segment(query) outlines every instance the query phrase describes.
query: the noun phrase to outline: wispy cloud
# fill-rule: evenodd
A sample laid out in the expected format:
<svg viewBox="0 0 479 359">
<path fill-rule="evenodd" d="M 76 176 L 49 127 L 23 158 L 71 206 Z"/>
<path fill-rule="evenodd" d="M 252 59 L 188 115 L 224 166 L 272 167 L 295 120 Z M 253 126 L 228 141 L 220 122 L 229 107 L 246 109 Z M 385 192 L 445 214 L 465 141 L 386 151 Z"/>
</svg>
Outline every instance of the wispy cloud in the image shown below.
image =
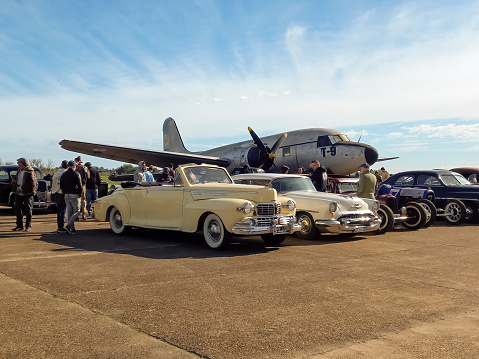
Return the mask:
<svg viewBox="0 0 479 359">
<path fill-rule="evenodd" d="M 479 123 L 473 123 L 475 124 L 456 125 L 458 124 L 438 125 L 426 124 L 415 126 L 406 126 L 402 128 L 407 131 L 410 136 L 425 136 L 429 138 L 444 138 L 451 137 L 458 140 L 465 141 L 474 141 L 479 143 Z"/>
</svg>

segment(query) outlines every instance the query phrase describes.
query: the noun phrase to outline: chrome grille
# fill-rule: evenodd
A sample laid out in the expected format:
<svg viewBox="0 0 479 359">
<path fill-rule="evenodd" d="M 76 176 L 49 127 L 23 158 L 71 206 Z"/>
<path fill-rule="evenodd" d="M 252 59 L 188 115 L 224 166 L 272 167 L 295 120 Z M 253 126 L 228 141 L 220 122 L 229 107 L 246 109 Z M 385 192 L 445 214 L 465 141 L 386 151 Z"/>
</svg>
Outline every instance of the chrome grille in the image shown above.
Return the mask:
<svg viewBox="0 0 479 359">
<path fill-rule="evenodd" d="M 273 203 L 257 203 L 256 208 L 257 216 L 272 216 L 280 214 L 281 210 L 281 203 L 277 202 Z"/>
<path fill-rule="evenodd" d="M 270 218 L 257 218 L 257 225 L 261 227 L 270 227 L 268 226 L 272 225 L 272 219 Z"/>
</svg>

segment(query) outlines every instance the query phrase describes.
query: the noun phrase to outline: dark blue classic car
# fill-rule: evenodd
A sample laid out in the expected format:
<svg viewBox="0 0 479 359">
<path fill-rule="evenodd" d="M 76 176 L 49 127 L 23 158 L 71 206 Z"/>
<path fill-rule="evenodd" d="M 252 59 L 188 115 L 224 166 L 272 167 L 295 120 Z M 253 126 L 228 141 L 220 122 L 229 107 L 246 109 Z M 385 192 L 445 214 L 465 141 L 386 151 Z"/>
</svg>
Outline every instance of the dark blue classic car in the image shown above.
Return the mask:
<svg viewBox="0 0 479 359">
<path fill-rule="evenodd" d="M 0 166 L 0 205 L 13 207 L 14 201 L 14 194 L 11 192 L 13 187 L 12 182 L 13 177 L 15 176 L 18 169 L 18 165 L 6 165 L 4 166 Z M 47 179 L 44 178 L 41 172 L 37 167 L 33 167 L 37 179 L 38 185 L 37 191 L 34 197 L 34 208 L 43 208 L 54 207 L 54 203 L 51 202 L 51 187 L 47 177 Z"/>
<path fill-rule="evenodd" d="M 434 202 L 438 210 L 438 216 L 443 216 L 450 224 L 459 224 L 466 220 L 477 221 L 479 208 L 479 186 L 471 185 L 463 176 L 458 173 L 446 170 L 420 170 L 416 171 L 407 171 L 398 173 L 381 183 L 390 185 L 393 187 L 413 187 L 427 189 L 431 190 L 429 199 Z"/>
</svg>

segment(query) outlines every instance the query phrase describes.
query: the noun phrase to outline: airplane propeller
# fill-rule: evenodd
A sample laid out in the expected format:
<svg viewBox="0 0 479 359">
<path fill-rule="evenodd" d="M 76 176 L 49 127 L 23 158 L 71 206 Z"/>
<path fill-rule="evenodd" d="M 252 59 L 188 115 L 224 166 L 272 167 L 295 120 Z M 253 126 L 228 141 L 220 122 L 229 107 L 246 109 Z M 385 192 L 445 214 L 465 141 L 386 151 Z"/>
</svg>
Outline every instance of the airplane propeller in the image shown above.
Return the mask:
<svg viewBox="0 0 479 359">
<path fill-rule="evenodd" d="M 258 163 L 251 164 L 254 166 L 260 167 L 266 171 L 273 165 L 276 167 L 274 163 L 275 153 L 283 143 L 287 137 L 287 133 L 285 133 L 276 141 L 271 149 L 264 144 L 257 135 L 252 129 L 251 127 L 247 127 L 252 137 L 254 142 L 259 150 L 259 159 Z"/>
</svg>

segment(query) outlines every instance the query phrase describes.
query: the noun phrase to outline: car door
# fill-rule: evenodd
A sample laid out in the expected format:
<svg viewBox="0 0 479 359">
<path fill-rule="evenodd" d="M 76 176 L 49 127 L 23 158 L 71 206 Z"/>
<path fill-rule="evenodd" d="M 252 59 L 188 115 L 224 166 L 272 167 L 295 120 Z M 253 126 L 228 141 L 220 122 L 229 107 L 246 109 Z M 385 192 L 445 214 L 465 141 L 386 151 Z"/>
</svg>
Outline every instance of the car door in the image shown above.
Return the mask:
<svg viewBox="0 0 479 359">
<path fill-rule="evenodd" d="M 417 176 L 417 182 L 416 187 L 433 190 L 436 198 L 444 198 L 445 194 L 445 187 L 441 182 L 439 179 L 434 176 L 425 174 L 422 174 Z"/>
<path fill-rule="evenodd" d="M 178 229 L 181 225 L 183 213 L 183 205 L 184 187 L 176 185 L 165 185 L 161 186 L 153 186 L 148 188 L 145 202 L 146 220 L 146 225 L 153 227 L 167 229 Z"/>
</svg>

